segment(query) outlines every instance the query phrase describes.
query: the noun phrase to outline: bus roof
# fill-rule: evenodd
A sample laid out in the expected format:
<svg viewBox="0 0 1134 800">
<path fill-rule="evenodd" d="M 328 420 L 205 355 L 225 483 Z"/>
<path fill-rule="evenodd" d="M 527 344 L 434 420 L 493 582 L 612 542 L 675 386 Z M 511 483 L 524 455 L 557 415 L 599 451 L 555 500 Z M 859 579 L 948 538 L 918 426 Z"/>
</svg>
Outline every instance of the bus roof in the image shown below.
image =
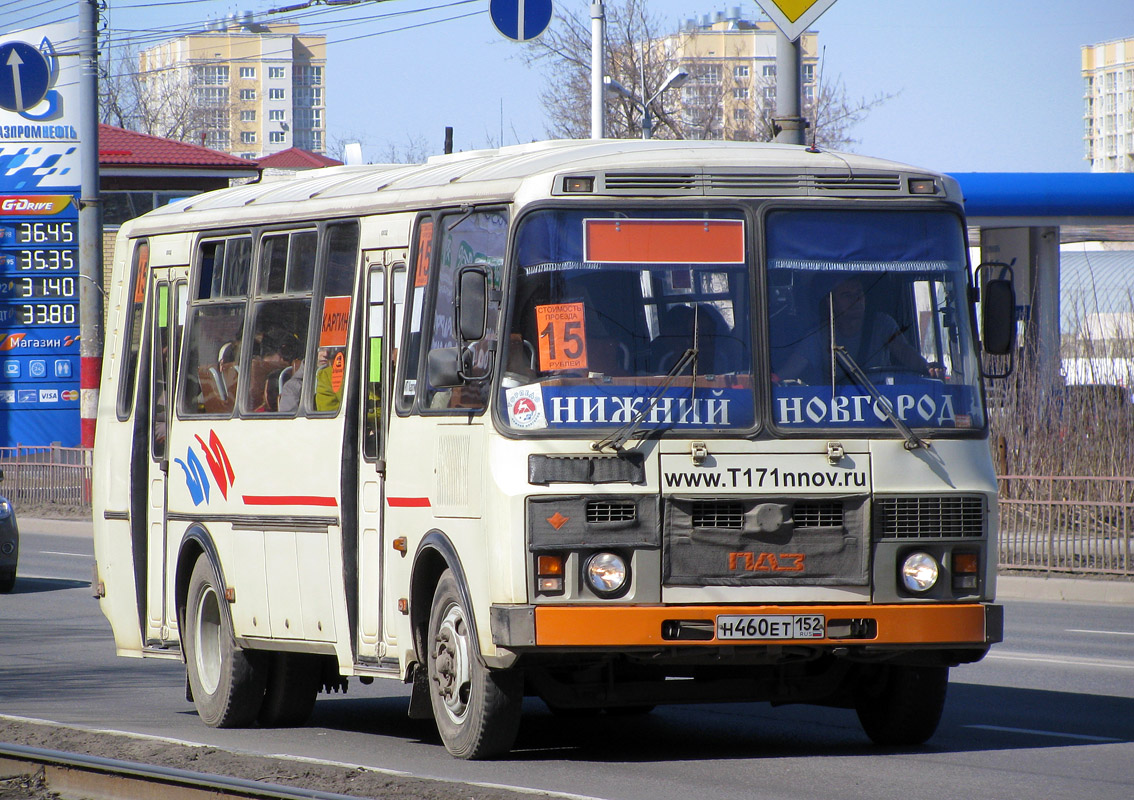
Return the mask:
<svg viewBox="0 0 1134 800">
<path fill-rule="evenodd" d="M 758 143 L 657 140 L 558 140 L 432 157 L 425 164 L 337 166 L 307 171 L 290 180 L 249 184 L 202 194 L 171 203 L 129 223 L 133 235 L 277 221 L 282 217 L 302 219 L 458 204 L 534 199 L 564 193 L 554 180 L 558 176 L 595 176 L 592 190 L 581 196 L 873 196 L 909 193 L 904 176 L 941 177 L 947 197 L 961 200 L 954 181 L 936 173 L 888 161 L 851 154 L 809 150 L 801 146 Z M 233 217 L 238 208 L 240 223 Z"/>
</svg>

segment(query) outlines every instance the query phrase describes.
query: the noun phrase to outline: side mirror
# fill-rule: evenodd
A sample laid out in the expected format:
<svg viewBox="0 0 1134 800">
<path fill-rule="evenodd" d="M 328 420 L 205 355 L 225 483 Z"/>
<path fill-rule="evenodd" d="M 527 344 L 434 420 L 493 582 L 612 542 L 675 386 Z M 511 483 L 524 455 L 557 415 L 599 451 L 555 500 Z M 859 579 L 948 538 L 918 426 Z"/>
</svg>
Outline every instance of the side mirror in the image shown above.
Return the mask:
<svg viewBox="0 0 1134 800">
<path fill-rule="evenodd" d="M 487 315 L 488 273 L 485 267 L 478 265 L 461 268 L 458 277 L 458 292 L 456 300 L 456 309 L 460 337 L 463 343 L 480 341 L 485 336 Z"/>
<path fill-rule="evenodd" d="M 454 388 L 462 386 L 464 382 L 462 375 L 462 348 L 440 348 L 430 350 L 427 355 L 427 372 L 430 385 L 436 388 Z"/>
<path fill-rule="evenodd" d="M 1015 340 L 1016 329 L 1015 308 L 1016 304 L 1014 289 L 1011 281 L 1002 279 L 993 279 L 985 283 L 983 291 L 982 314 L 982 338 L 984 347 L 987 352 L 994 355 L 1006 355 L 1012 352 Z"/>
</svg>

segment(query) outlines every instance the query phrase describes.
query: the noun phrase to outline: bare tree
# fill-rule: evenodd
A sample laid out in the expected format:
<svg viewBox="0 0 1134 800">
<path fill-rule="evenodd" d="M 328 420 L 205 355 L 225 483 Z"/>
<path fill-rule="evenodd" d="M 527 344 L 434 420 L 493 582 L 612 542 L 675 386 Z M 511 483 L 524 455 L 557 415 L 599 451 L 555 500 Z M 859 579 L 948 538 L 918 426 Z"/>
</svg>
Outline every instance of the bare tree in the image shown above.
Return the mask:
<svg viewBox="0 0 1134 800">
<path fill-rule="evenodd" d="M 218 70 L 228 70 L 227 65 L 210 65 L 186 70 L 147 64 L 135 50 L 126 48 L 107 58 L 100 67 L 100 120 L 108 124 L 177 141 L 202 144 L 224 150 L 229 148 L 233 108 L 226 74 Z"/>
<path fill-rule="evenodd" d="M 668 35 L 661 20 L 649 11 L 646 0 L 624 0 L 606 3 L 607 74 L 642 100 L 651 98 L 673 70 L 680 67 L 690 70 L 691 78 L 682 90 L 661 93 L 651 104 L 655 137 L 768 141 L 775 138 L 775 77 L 760 75 L 745 81 L 731 71 L 735 58 L 721 53 L 717 60 L 701 59 L 685 64 L 662 44 Z M 548 135 L 559 138 L 585 138 L 590 135 L 591 37 L 589 14 L 562 8 L 551 28 L 525 49 L 525 63 L 543 70 L 546 81 L 540 96 L 549 119 Z M 851 128 L 891 95 L 881 94 L 869 100 L 849 101 L 842 80 L 821 81 L 815 96 L 805 100 L 803 113 L 816 126 L 812 134 L 817 144 L 833 148 L 846 147 L 856 142 L 850 135 Z M 606 136 L 613 138 L 634 138 L 641 134 L 641 104 L 621 96 L 607 101 Z"/>
</svg>

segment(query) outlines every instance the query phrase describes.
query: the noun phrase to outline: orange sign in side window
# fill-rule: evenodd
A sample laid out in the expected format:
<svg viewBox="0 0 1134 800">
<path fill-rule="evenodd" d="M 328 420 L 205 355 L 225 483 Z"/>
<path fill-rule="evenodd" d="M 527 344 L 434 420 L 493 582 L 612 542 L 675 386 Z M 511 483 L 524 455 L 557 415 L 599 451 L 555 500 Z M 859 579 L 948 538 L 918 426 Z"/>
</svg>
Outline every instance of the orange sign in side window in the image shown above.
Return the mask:
<svg viewBox="0 0 1134 800">
<path fill-rule="evenodd" d="M 585 326 L 585 311 L 583 302 L 536 306 L 536 317 L 539 335 L 538 351 L 540 371 L 557 371 L 575 369 L 586 369 L 588 365 Z"/>
<path fill-rule="evenodd" d="M 145 295 L 145 291 L 148 275 L 149 248 L 148 241 L 143 240 L 137 246 L 135 256 L 137 265 L 135 289 L 134 294 L 134 302 L 138 304 L 144 303 Z"/>
<path fill-rule="evenodd" d="M 335 355 L 331 365 L 331 371 L 330 386 L 332 391 L 337 394 L 341 392 L 342 388 L 345 371 L 345 357 L 344 353 L 340 351 Z"/>
<path fill-rule="evenodd" d="M 414 284 L 415 288 L 425 286 L 428 281 L 434 226 L 433 221 L 426 219 L 421 222 L 419 229 L 419 234 Z"/>
<path fill-rule="evenodd" d="M 347 346 L 351 297 L 346 295 L 339 297 L 325 297 L 323 304 L 322 322 L 319 343 L 319 347 L 343 347 Z"/>
</svg>

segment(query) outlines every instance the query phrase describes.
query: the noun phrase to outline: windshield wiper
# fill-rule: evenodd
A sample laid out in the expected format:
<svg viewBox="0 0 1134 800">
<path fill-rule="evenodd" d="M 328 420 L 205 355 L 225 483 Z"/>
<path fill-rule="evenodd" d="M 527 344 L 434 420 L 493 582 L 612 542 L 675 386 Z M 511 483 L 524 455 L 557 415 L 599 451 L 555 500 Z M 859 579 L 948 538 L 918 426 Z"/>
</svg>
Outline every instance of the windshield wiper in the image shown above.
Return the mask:
<svg viewBox="0 0 1134 800">
<path fill-rule="evenodd" d="M 905 449 L 912 450 L 923 448 L 929 449 L 929 443 L 917 436 L 910 427 L 897 417 L 889 400 L 884 397 L 850 354 L 844 346 L 832 344 L 832 359 L 841 361 L 847 372 L 864 388 L 869 392 L 875 402 L 875 406 L 880 406 L 889 419 L 905 438 Z"/>
<path fill-rule="evenodd" d="M 609 436 L 592 443 L 591 448 L 597 452 L 609 448 L 619 453 L 623 446 L 637 431 L 644 420 L 653 410 L 661 398 L 689 363 L 695 363 L 698 355 L 698 348 L 694 346 L 685 350 L 681 356 L 667 374 L 663 381 L 649 398 L 645 407 L 632 420 L 615 431 Z M 694 367 L 694 384 L 696 372 Z"/>
</svg>

